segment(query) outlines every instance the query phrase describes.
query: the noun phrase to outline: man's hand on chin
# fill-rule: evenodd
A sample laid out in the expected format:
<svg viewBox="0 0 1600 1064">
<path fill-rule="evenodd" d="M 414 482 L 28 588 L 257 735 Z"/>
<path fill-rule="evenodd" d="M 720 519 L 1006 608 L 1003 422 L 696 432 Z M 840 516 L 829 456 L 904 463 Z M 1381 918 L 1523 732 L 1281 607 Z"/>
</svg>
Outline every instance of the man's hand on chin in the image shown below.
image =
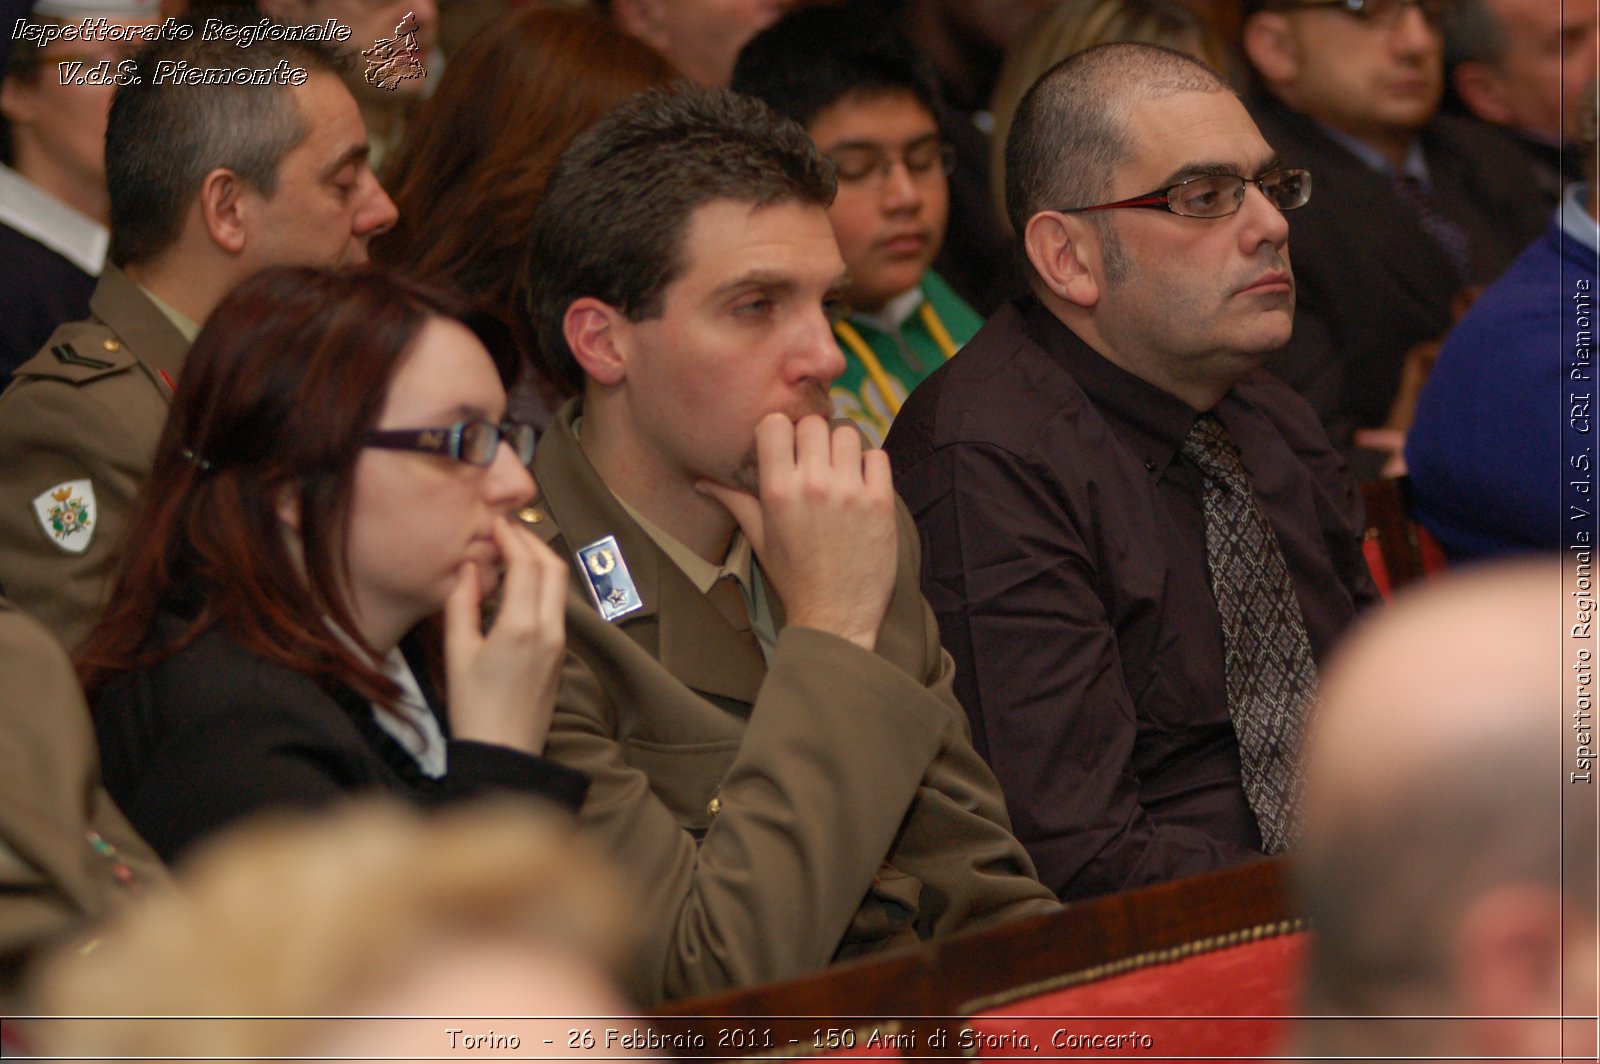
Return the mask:
<svg viewBox="0 0 1600 1064">
<path fill-rule="evenodd" d="M 877 450 L 862 451 L 861 436 L 852 425 L 831 426 L 822 416 L 808 415 L 795 422 L 779 412 L 765 417 L 757 428 L 760 497 L 708 481 L 698 482 L 697 489 L 721 502 L 733 514 L 786 607 L 789 624 L 827 630 L 872 651 L 892 592 L 897 563 L 894 494 L 887 455 Z"/>
</svg>

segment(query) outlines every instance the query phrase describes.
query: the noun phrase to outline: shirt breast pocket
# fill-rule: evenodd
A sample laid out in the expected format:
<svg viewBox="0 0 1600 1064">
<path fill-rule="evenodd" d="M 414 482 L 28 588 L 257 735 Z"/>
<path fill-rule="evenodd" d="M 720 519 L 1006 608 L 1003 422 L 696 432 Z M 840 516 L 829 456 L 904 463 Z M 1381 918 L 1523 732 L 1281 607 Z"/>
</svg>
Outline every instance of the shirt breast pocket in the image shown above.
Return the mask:
<svg viewBox="0 0 1600 1064">
<path fill-rule="evenodd" d="M 624 757 L 628 764 L 646 775 L 652 791 L 671 812 L 679 824 L 698 838 L 702 837 L 719 811 L 719 789 L 740 747 L 740 741 L 736 739 L 706 743 L 668 744 L 639 739 L 630 739 L 624 745 Z"/>
</svg>

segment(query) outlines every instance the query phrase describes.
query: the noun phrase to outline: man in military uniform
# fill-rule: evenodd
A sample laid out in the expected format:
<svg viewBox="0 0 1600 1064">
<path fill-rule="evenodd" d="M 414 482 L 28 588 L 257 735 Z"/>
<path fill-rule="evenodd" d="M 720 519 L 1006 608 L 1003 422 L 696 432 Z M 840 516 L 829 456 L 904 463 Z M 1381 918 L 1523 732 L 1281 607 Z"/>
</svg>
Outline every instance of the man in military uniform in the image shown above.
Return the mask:
<svg viewBox="0 0 1600 1064">
<path fill-rule="evenodd" d="M 88 920 L 111 914 L 142 892 L 165 885 L 167 877 L 157 856 L 138 835 L 104 789 L 90 715 L 68 658 L 42 627 L 0 597 L 0 764 L 0 1009 L 10 1011 L 21 1002 L 23 967 L 36 952 L 56 944 Z"/>
<path fill-rule="evenodd" d="M 163 39 L 140 53 L 136 78 L 119 87 L 108 122 L 106 157 L 112 221 L 110 260 L 90 301 L 91 319 L 61 326 L 0 397 L 0 589 L 72 647 L 96 620 L 129 504 L 148 469 L 188 347 L 208 313 L 237 282 L 269 264 L 301 263 L 331 266 L 365 262 L 367 238 L 393 224 L 397 212 L 366 165 L 366 134 L 354 102 L 338 76 L 337 59 L 317 45 L 259 40 L 247 48 L 195 35 L 187 40 Z M 273 70 L 281 60 L 307 73 L 299 85 L 187 85 L 155 74 L 165 60 L 203 68 Z"/>
<path fill-rule="evenodd" d="M 884 454 L 866 452 L 853 426 L 829 427 L 828 383 L 844 368 L 827 313 L 845 276 L 826 210 L 835 182 L 804 131 L 752 100 L 717 89 L 644 93 L 581 136 L 558 164 L 538 213 L 528 267 L 536 277 L 538 341 L 586 376 L 583 394 L 562 409 L 534 460 L 543 498 L 524 518 L 572 564 L 568 661 L 547 754 L 593 778 L 579 824 L 607 845 L 639 887 L 646 932 L 626 972 L 633 991 L 646 1002 L 794 975 L 843 959 L 1057 906 L 1011 832 L 997 783 L 973 750 L 932 616 L 918 589 L 917 533 L 894 495 Z"/>
</svg>

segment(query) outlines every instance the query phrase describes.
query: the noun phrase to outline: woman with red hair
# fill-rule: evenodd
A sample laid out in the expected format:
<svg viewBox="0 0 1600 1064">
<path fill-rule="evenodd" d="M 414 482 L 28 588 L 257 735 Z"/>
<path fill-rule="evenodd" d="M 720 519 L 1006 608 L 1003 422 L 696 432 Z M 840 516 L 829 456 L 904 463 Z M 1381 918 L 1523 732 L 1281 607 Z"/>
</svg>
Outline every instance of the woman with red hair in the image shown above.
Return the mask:
<svg viewBox="0 0 1600 1064">
<path fill-rule="evenodd" d="M 260 809 L 319 805 L 357 791 L 389 791 L 425 805 L 495 789 L 537 793 L 576 808 L 587 780 L 542 759 L 564 648 L 565 565 L 511 517 L 533 498 L 531 429 L 505 421 L 505 372 L 439 295 L 371 271 L 338 274 L 306 268 L 276 268 L 241 284 L 211 315 L 188 356 L 150 477 L 138 503 L 108 612 L 79 651 L 80 674 L 91 699 L 107 787 L 139 832 L 169 861 L 198 839 Z M 485 633 L 479 603 L 501 583 L 500 609 Z"/>
</svg>

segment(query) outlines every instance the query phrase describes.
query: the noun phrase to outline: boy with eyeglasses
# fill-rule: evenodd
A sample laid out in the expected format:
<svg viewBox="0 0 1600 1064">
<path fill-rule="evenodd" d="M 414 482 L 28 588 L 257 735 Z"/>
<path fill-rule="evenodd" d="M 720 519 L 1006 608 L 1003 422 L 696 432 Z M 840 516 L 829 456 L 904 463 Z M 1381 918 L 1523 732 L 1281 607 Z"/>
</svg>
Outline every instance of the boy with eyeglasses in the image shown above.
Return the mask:
<svg viewBox="0 0 1600 1064">
<path fill-rule="evenodd" d="M 942 135 L 934 80 L 907 41 L 857 5 L 795 11 L 753 39 L 739 55 L 732 88 L 755 97 L 802 125 L 836 170 L 839 188 L 828 214 L 850 277 L 835 330 L 847 367 L 830 389 L 835 414 L 853 420 L 874 444 L 880 444 L 907 395 L 978 330 L 983 320 L 930 267 L 943 244 L 949 207 L 947 176 L 955 157 Z"/>
</svg>

